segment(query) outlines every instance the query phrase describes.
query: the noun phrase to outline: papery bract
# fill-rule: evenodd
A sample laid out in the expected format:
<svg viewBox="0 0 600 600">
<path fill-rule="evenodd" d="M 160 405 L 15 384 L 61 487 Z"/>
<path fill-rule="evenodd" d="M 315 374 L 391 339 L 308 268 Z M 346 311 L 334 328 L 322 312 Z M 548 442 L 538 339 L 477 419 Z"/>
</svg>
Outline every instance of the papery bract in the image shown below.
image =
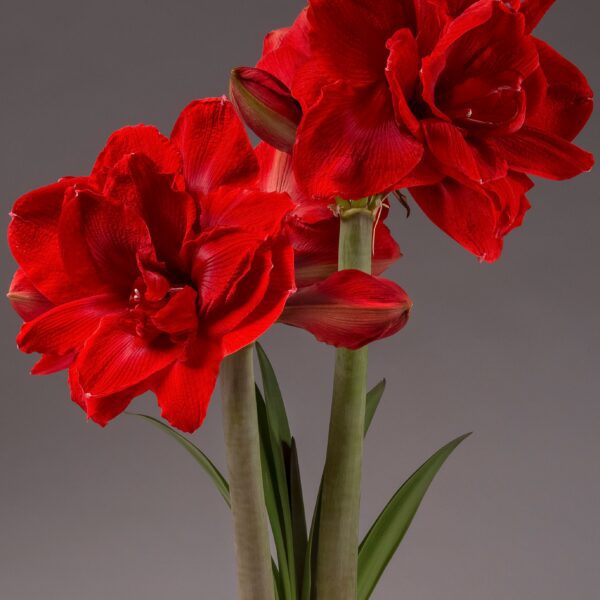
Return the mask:
<svg viewBox="0 0 600 600">
<path fill-rule="evenodd" d="M 531 186 L 526 174 L 564 180 L 591 169 L 594 158 L 571 143 L 591 115 L 593 94 L 582 72 L 531 32 L 553 2 L 549 0 L 438 0 L 311 0 L 292 27 L 268 34 L 258 68 L 271 72 L 289 88 L 304 110 L 293 152 L 293 169 L 308 195 L 330 197 L 337 195 L 350 199 L 408 187 L 430 218 L 456 240 L 483 260 L 494 261 L 501 253 L 503 236 L 521 223 L 528 204 L 523 194 Z"/>
<path fill-rule="evenodd" d="M 14 205 L 9 233 L 10 247 L 19 265 L 8 296 L 26 322 L 17 338 L 20 349 L 44 354 L 33 372 L 48 373 L 68 367 L 72 396 L 95 422 L 104 425 L 125 409 L 133 398 L 149 390 L 155 391 L 164 418 L 183 431 L 194 431 L 203 421 L 222 358 L 249 344 L 277 320 L 289 295 L 294 291 L 293 254 L 282 226 L 286 214 L 293 206 L 287 194 L 263 192 L 252 187 L 259 167 L 246 135 L 230 103 L 223 99 L 209 99 L 191 103 L 180 115 L 170 140 L 149 126 L 126 127 L 112 135 L 88 177 L 68 178 L 20 197 Z"/>
</svg>

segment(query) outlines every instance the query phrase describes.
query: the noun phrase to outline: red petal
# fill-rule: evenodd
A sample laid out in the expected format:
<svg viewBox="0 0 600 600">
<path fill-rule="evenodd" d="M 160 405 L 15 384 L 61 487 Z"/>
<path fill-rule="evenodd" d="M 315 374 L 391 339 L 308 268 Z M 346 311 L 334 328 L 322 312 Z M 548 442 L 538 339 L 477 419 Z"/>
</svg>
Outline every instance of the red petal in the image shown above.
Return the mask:
<svg viewBox="0 0 600 600">
<path fill-rule="evenodd" d="M 253 234 L 262 239 L 274 235 L 280 230 L 285 216 L 293 209 L 294 205 L 287 194 L 274 192 L 270 193 L 256 190 L 242 190 L 235 188 L 223 188 L 201 199 L 201 225 L 203 230 L 218 228 L 225 228 L 240 229 Z"/>
<path fill-rule="evenodd" d="M 99 328 L 88 340 L 75 363 L 81 385 L 85 393 L 94 396 L 105 396 L 124 391 L 135 385 L 141 384 L 155 374 L 168 366 L 180 357 L 183 351 L 183 346 L 172 343 L 163 336 L 151 342 L 135 334 L 135 325 L 120 316 L 104 318 Z"/>
<path fill-rule="evenodd" d="M 380 78 L 387 58 L 385 43 L 397 30 L 412 25 L 412 3 L 401 0 L 380 0 L 376 2 L 365 2 L 361 0 L 311 0 L 307 17 L 312 28 L 310 38 L 312 51 L 317 53 L 328 61 L 332 71 L 329 84 L 341 77 L 347 80 L 372 81 Z"/>
<path fill-rule="evenodd" d="M 426 56 L 430 54 L 449 20 L 448 9 L 445 2 L 431 2 L 431 0 L 415 0 L 415 9 L 417 24 L 416 30 L 418 31 L 417 40 L 419 48 L 419 52 L 421 56 Z"/>
<path fill-rule="evenodd" d="M 137 125 L 122 128 L 111 135 L 105 147 L 98 157 L 92 171 L 92 176 L 96 178 L 102 187 L 108 174 L 120 160 L 132 154 L 142 154 L 149 158 L 156 166 L 160 173 L 169 174 L 175 174 L 181 172 L 181 158 L 177 150 L 166 137 L 161 134 L 154 126 Z"/>
<path fill-rule="evenodd" d="M 77 190 L 66 199 L 60 223 L 60 239 L 65 258 L 69 263 L 69 272 L 82 286 L 97 287 L 103 282 L 111 288 L 129 294 L 132 285 L 139 274 L 137 259 L 138 253 L 151 255 L 153 251 L 152 243 L 148 229 L 142 218 L 137 206 L 129 204 L 123 199 L 108 198 L 86 190 Z"/>
<path fill-rule="evenodd" d="M 148 389 L 148 385 L 136 385 L 116 393 L 102 396 L 85 393 L 79 381 L 79 373 L 75 367 L 71 367 L 69 374 L 69 382 L 72 400 L 80 406 L 86 413 L 88 417 L 98 424 L 103 427 L 109 422 L 124 411 L 135 397 L 143 394 Z"/>
<path fill-rule="evenodd" d="M 297 178 L 311 195 L 327 197 L 337 195 L 351 199 L 392 190 L 418 163 L 423 153 L 422 145 L 396 123 L 389 91 L 385 85 L 359 86 L 339 82 L 326 88 L 319 102 L 305 115 L 299 128 L 294 158 L 294 167 Z"/>
<path fill-rule="evenodd" d="M 459 39 L 491 18 L 494 3 L 489 0 L 479 0 L 467 9 L 459 16 L 449 23 L 438 43 L 430 55 L 422 59 L 421 80 L 423 88 L 422 96 L 435 115 L 443 119 L 448 117 L 438 108 L 436 100 L 436 88 L 439 78 L 447 63 L 449 50 Z"/>
<path fill-rule="evenodd" d="M 261 142 L 257 147 L 255 151 L 260 167 L 258 184 L 259 188 L 266 192 L 284 192 L 288 194 L 293 201 L 297 204 L 309 201 L 311 199 L 300 189 L 293 172 L 293 163 L 291 154 L 277 150 L 268 144 Z"/>
<path fill-rule="evenodd" d="M 429 148 L 437 159 L 443 164 L 477 182 L 482 179 L 476 157 L 471 146 L 467 143 L 461 130 L 448 122 L 437 119 L 427 119 L 421 122 Z"/>
<path fill-rule="evenodd" d="M 554 4 L 555 0 L 522 0 L 520 12 L 524 14 L 526 23 L 527 32 L 531 32 L 541 20 L 550 7 Z"/>
<path fill-rule="evenodd" d="M 171 297 L 165 306 L 155 313 L 152 317 L 152 323 L 159 329 L 164 332 L 174 334 L 192 331 L 197 329 L 198 322 L 197 311 L 197 292 L 189 286 L 185 286 Z"/>
<path fill-rule="evenodd" d="M 223 354 L 215 345 L 203 349 L 201 358 L 197 358 L 192 362 L 177 361 L 161 375 L 157 377 L 157 381 L 151 385 L 157 396 L 158 402 L 162 410 L 162 417 L 175 427 L 185 432 L 191 433 L 198 429 L 204 420 L 217 377 Z"/>
<path fill-rule="evenodd" d="M 230 102 L 225 97 L 200 100 L 191 103 L 182 111 L 174 127 L 171 138 L 182 154 L 185 179 L 190 190 L 205 194 L 224 184 L 242 185 L 251 183 L 255 177 L 258 170 L 256 159 L 244 128 Z"/>
<path fill-rule="evenodd" d="M 35 287 L 54 304 L 71 300 L 81 295 L 81 291 L 75 288 L 65 271 L 58 240 L 58 225 L 66 190 L 78 183 L 85 183 L 88 178 L 66 178 L 52 185 L 41 188 L 24 195 L 16 201 L 11 214 L 13 218 L 8 231 L 8 241 L 15 260 L 23 269 Z"/>
<path fill-rule="evenodd" d="M 22 269 L 18 269 L 14 276 L 7 296 L 13 308 L 24 321 L 30 321 L 51 309 L 54 305 L 44 296 L 35 287 Z"/>
<path fill-rule="evenodd" d="M 308 59 L 309 51 L 307 9 L 303 9 L 292 26 L 271 32 L 265 37 L 262 57 L 257 64 L 258 68 L 266 70 L 274 75 L 289 87 L 291 87 L 296 71 Z"/>
<path fill-rule="evenodd" d="M 163 260 L 176 269 L 181 268 L 180 253 L 184 240 L 194 235 L 198 213 L 196 202 L 190 194 L 173 189 L 171 177 L 160 174 L 154 164 L 144 155 L 137 154 L 125 157 L 112 171 L 106 185 L 106 195 L 118 199 L 131 206 L 133 210 L 138 211 L 147 226 L 159 259 Z"/>
<path fill-rule="evenodd" d="M 497 138 L 496 142 L 501 149 L 511 168 L 517 171 L 555 180 L 560 180 L 572 178 L 584 172 L 589 172 L 594 164 L 594 157 L 590 154 L 558 136 L 546 133 L 532 128 L 524 127 L 517 133 L 505 137 Z"/>
<path fill-rule="evenodd" d="M 308 330 L 320 341 L 336 346 L 357 349 L 376 340 L 390 336 L 398 331 L 406 324 L 411 306 L 411 301 L 403 290 L 393 282 L 353 270 L 347 270 L 336 273 L 323 282 L 301 289 L 290 298 L 280 318 L 281 322 Z"/>
<path fill-rule="evenodd" d="M 75 358 L 75 353 L 70 353 L 62 356 L 49 354 L 44 355 L 34 366 L 31 371 L 31 375 L 46 375 L 54 373 L 70 367 Z"/>
<path fill-rule="evenodd" d="M 387 60 L 386 75 L 393 97 L 394 108 L 397 121 L 404 124 L 413 134 L 418 135 L 419 129 L 419 123 L 409 106 L 408 102 L 413 98 L 420 67 L 420 58 L 416 40 L 409 29 L 400 29 L 387 41 L 386 46 L 390 52 Z"/>
<path fill-rule="evenodd" d="M 455 180 L 449 178 L 437 185 L 411 188 L 411 193 L 421 208 L 434 223 L 456 241 L 483 261 L 493 262 L 499 258 L 503 247 L 503 236 L 516 226 L 520 225 L 529 206 L 524 194 L 528 187 L 510 178 L 493 182 L 487 190 L 482 186 L 468 187 Z"/>
<path fill-rule="evenodd" d="M 527 126 L 554 134 L 570 141 L 574 139 L 589 119 L 593 109 L 593 92 L 586 79 L 580 70 L 543 41 L 536 40 L 540 61 L 540 67 L 546 79 L 548 87 L 544 99 L 538 104 L 535 111 L 528 114 L 526 122 Z"/>
<path fill-rule="evenodd" d="M 256 304 L 256 308 L 251 312 L 227 334 L 223 338 L 223 347 L 226 354 L 230 354 L 244 347 L 258 339 L 279 317 L 290 294 L 295 291 L 293 260 L 293 251 L 286 241 L 282 240 L 272 245 L 271 263 L 272 267 L 268 272 L 268 287 L 262 296 L 262 300 Z M 244 294 L 249 295 L 248 290 Z M 250 301 L 247 305 L 253 305 Z M 240 286 L 242 292 L 244 287 Z"/>
<path fill-rule="evenodd" d="M 17 344 L 21 350 L 28 353 L 37 352 L 46 354 L 65 355 L 71 352 L 78 351 L 99 326 L 100 322 L 104 317 L 123 311 L 125 307 L 121 299 L 111 295 L 87 297 L 60 305 L 46 312 L 23 326 L 17 338 Z"/>
<path fill-rule="evenodd" d="M 232 289 L 250 268 L 253 257 L 262 242 L 261 238 L 252 232 L 223 229 L 212 229 L 201 235 L 194 243 L 193 247 L 190 251 L 192 258 L 192 279 L 199 294 L 201 311 L 205 314 L 218 307 L 232 291 Z"/>
</svg>

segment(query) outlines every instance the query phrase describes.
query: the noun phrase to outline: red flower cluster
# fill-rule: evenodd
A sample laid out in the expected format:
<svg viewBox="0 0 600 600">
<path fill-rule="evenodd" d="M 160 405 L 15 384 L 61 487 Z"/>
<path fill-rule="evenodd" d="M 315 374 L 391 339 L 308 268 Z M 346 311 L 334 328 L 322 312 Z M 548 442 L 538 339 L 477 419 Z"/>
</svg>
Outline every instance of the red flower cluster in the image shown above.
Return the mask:
<svg viewBox="0 0 600 600">
<path fill-rule="evenodd" d="M 301 105 L 302 114 L 293 151 L 295 174 L 312 196 L 356 198 L 408 187 L 416 201 L 434 222 L 470 251 L 488 262 L 499 257 L 504 235 L 520 224 L 529 205 L 524 194 L 532 187 L 528 174 L 554 179 L 570 178 L 593 167 L 593 157 L 571 143 L 591 115 L 593 92 L 578 69 L 545 43 L 530 34 L 554 0 L 312 0 L 291 28 L 274 31 L 266 37 L 263 56 L 257 66 L 279 79 Z"/>
<path fill-rule="evenodd" d="M 229 103 L 219 98 L 191 103 L 182 113 L 169 140 L 150 126 L 127 127 L 112 135 L 88 177 L 68 178 L 23 196 L 15 203 L 8 241 L 19 266 L 9 294 L 16 309 L 26 322 L 17 338 L 20 349 L 44 354 L 32 372 L 46 374 L 68 367 L 72 396 L 95 422 L 105 424 L 125 409 L 132 398 L 150 389 L 156 393 L 163 416 L 180 429 L 193 432 L 203 421 L 222 358 L 257 339 L 279 316 L 289 295 L 294 291 L 293 254 L 282 228 L 283 217 L 293 207 L 286 194 L 262 192 L 252 188 L 258 166 L 245 132 Z"/>
<path fill-rule="evenodd" d="M 8 241 L 19 266 L 8 296 L 25 323 L 16 341 L 23 352 L 40 352 L 43 356 L 33 369 L 34 374 L 48 374 L 68 367 L 72 398 L 101 426 L 122 412 L 133 398 L 149 390 L 155 392 L 164 418 L 183 431 L 194 431 L 203 421 L 222 359 L 259 338 L 280 316 L 283 322 L 305 328 L 327 343 L 355 348 L 399 330 L 406 322 L 411 301 L 396 284 L 353 271 L 333 276 L 338 250 L 329 243 L 340 225 L 330 210 L 302 220 L 287 192 L 293 190 L 273 182 L 278 177 L 275 160 L 267 161 L 270 149 L 259 150 L 260 164 L 230 103 L 223 98 L 192 102 L 180 115 L 169 140 L 152 127 L 142 125 L 121 129 L 111 136 L 88 177 L 66 178 L 22 196 L 14 205 Z M 388 231 L 378 246 L 382 269 L 400 255 Z M 295 290 L 294 245 L 296 249 L 296 269 L 304 294 L 295 296 L 288 312 L 281 316 L 287 300 Z M 324 236 L 308 237 L 306 229 L 326 229 L 327 245 L 318 247 Z"/>
</svg>

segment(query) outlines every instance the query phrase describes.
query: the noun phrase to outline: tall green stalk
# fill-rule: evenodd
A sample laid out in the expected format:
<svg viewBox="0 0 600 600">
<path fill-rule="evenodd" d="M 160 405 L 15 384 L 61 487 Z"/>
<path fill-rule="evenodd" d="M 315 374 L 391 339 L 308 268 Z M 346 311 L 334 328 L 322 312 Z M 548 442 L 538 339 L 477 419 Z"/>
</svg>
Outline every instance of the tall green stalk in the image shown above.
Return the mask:
<svg viewBox="0 0 600 600">
<path fill-rule="evenodd" d="M 256 405 L 253 365 L 253 346 L 251 345 L 224 359 L 221 368 L 223 422 L 228 464 L 231 505 L 233 519 L 239 593 L 240 600 L 274 600 L 274 589 L 266 510 L 262 480 L 259 433 Z"/>
<path fill-rule="evenodd" d="M 316 593 L 318 600 L 355 600 L 357 592 L 357 568 L 361 479 L 368 353 L 366 347 L 358 350 L 338 349 L 336 355 L 333 395 L 327 453 L 324 473 L 317 562 Z M 345 203 L 341 206 L 339 258 L 339 270 L 356 269 L 371 273 L 373 213 L 366 200 L 359 203 Z"/>
</svg>

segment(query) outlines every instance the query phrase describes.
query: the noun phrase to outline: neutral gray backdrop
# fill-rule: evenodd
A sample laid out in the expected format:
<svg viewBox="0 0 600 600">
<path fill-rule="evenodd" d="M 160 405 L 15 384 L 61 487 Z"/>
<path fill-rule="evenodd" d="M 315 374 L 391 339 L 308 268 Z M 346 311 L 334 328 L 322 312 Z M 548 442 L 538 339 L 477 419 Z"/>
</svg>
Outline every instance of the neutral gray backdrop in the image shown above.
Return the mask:
<svg viewBox="0 0 600 600">
<path fill-rule="evenodd" d="M 598 597 L 600 538 L 600 452 L 599 181 L 597 172 L 568 183 L 540 183 L 530 196 L 534 206 L 523 228 L 510 236 L 501 262 L 482 266 L 415 210 L 409 221 L 396 209 L 390 221 L 406 255 L 390 274 L 411 293 L 416 306 L 410 324 L 400 335 L 372 346 L 370 383 L 387 376 L 389 387 L 366 444 L 362 523 L 365 530 L 400 482 L 437 447 L 466 430 L 477 432 L 452 457 L 431 489 L 411 529 L 373 598 L 380 600 L 592 600 Z M 6 302 L 2 302 L 0 448 L 0 597 L 4 600 L 163 600 L 167 598 L 234 599 L 235 583 L 230 520 L 222 501 L 198 467 L 173 441 L 140 420 L 124 416 L 103 430 L 85 420 L 83 413 L 69 400 L 63 375 L 32 379 L 28 374 L 33 358 L 19 353 L 13 340 L 20 324 Z M 264 32 L 289 23 L 302 4 L 301 0 L 208 1 L 108 0 L 93 3 L 70 0 L 2 2 L 0 22 L 0 181 L 3 231 L 16 196 L 65 175 L 86 174 L 111 130 L 136 122 L 156 123 L 167 134 L 179 111 L 190 99 L 225 93 L 229 67 L 256 61 Z M 278 326 L 263 339 L 280 376 L 301 455 L 307 501 L 312 505 L 325 451 L 333 352 L 301 331 Z M 537 32 L 578 64 L 598 89 L 598 4 L 592 0 L 560 0 Z M 224 462 L 219 402 L 215 396 L 207 421 L 193 439 L 221 466 Z M 585 148 L 598 150 L 599 119 L 595 117 L 579 140 Z M 1 282 L 6 290 L 15 265 L 2 243 Z M 136 408 L 157 414 L 153 400 L 137 400 Z"/>
</svg>

